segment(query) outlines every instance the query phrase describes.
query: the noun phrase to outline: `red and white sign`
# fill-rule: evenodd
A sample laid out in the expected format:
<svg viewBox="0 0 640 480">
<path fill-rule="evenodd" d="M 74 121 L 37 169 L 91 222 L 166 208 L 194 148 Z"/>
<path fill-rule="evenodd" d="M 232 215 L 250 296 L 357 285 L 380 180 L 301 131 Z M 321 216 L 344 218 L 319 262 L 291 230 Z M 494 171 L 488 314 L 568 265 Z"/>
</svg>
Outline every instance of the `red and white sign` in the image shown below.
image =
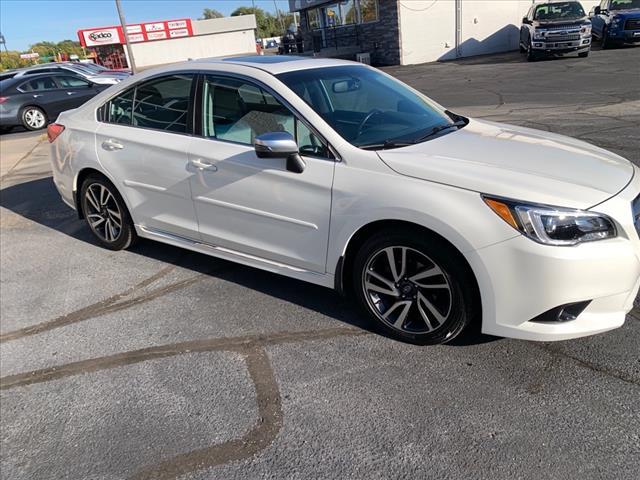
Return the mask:
<svg viewBox="0 0 640 480">
<path fill-rule="evenodd" d="M 174 38 L 193 36 L 193 31 L 192 24 L 190 19 L 178 19 L 166 21 L 127 25 L 126 28 L 128 38 L 130 42 L 135 43 Z M 82 46 L 88 47 L 112 44 L 121 44 L 125 43 L 122 28 L 118 26 L 78 30 L 78 36 Z"/>
<path fill-rule="evenodd" d="M 82 46 L 95 46 L 122 43 L 123 39 L 119 27 L 107 27 L 105 28 L 78 31 Z"/>
<path fill-rule="evenodd" d="M 32 53 L 20 54 L 20 58 L 23 59 L 34 59 L 39 58 L 39 54 L 35 52 Z"/>
</svg>

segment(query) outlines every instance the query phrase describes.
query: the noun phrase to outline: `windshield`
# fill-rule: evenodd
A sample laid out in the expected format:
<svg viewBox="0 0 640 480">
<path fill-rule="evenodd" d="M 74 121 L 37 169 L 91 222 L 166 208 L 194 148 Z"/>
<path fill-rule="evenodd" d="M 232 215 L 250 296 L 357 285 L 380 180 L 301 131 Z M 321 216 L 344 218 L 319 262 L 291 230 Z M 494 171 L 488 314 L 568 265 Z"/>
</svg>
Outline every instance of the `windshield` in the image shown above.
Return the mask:
<svg viewBox="0 0 640 480">
<path fill-rule="evenodd" d="M 358 65 L 349 65 L 296 71 L 280 74 L 276 76 L 308 104 L 344 138 L 357 147 L 365 147 L 386 144 L 385 148 L 390 148 L 392 143 L 413 143 L 421 140 L 436 128 L 452 125 L 451 118 L 438 106 L 422 95 L 415 92 L 402 83 L 374 69 Z M 442 130 L 443 135 L 452 130 Z"/>
<path fill-rule="evenodd" d="M 640 0 L 612 0 L 612 1 L 609 7 L 612 10 L 639 9 L 640 9 Z"/>
<path fill-rule="evenodd" d="M 580 3 L 576 2 L 566 2 L 562 3 L 556 3 L 540 5 L 536 8 L 534 19 L 537 20 L 559 20 L 581 18 L 585 16 L 585 13 Z"/>
</svg>

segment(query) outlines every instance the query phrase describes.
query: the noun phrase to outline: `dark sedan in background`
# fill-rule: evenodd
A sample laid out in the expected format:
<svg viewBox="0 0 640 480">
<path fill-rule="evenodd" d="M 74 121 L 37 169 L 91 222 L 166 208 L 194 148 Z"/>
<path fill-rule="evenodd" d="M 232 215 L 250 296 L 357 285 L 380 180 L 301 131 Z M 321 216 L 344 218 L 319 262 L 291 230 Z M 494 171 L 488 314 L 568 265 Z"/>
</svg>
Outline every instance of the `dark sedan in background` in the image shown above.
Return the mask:
<svg viewBox="0 0 640 480">
<path fill-rule="evenodd" d="M 0 81 L 0 129 L 4 131 L 16 126 L 22 126 L 30 131 L 45 128 L 50 121 L 54 121 L 60 112 L 76 108 L 110 85 L 96 84 L 78 76 L 63 73 L 59 74 L 44 74 L 16 77 Z"/>
</svg>

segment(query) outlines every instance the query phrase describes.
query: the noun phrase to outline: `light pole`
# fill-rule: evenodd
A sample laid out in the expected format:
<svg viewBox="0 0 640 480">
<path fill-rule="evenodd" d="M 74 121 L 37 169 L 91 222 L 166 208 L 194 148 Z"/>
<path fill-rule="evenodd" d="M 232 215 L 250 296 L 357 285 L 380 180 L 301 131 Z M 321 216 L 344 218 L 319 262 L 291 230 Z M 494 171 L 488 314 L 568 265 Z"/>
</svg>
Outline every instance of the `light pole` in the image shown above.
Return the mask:
<svg viewBox="0 0 640 480">
<path fill-rule="evenodd" d="M 123 33 L 131 70 L 134 75 L 137 70 L 133 54 L 129 40 L 127 31 L 125 18 L 122 9 L 120 0 L 115 0 L 116 5 L 120 20 L 121 26 Z"/>
</svg>

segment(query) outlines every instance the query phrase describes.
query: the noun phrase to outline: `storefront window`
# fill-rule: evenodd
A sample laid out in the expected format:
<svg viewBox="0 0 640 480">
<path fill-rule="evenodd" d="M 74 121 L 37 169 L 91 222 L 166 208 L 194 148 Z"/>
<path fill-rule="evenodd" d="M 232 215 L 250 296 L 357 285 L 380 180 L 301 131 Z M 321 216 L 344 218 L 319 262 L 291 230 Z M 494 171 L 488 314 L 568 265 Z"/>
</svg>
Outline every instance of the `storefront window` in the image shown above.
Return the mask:
<svg viewBox="0 0 640 480">
<path fill-rule="evenodd" d="M 340 16 L 339 4 L 331 4 L 327 6 L 322 9 L 324 15 L 325 23 L 326 27 L 334 27 L 342 25 L 342 22 Z"/>
<path fill-rule="evenodd" d="M 310 29 L 318 29 L 323 27 L 335 27 L 360 23 L 374 22 L 378 20 L 378 0 L 342 0 L 337 3 L 333 3 L 321 8 L 307 10 L 307 16 Z"/>
<path fill-rule="evenodd" d="M 361 24 L 362 23 L 377 21 L 378 17 L 377 0 L 359 0 Z"/>
<path fill-rule="evenodd" d="M 348 24 L 353 24 L 357 23 L 357 13 L 355 4 L 354 0 L 344 0 L 340 2 L 341 16 L 343 20 L 343 24 L 347 25 Z"/>
<path fill-rule="evenodd" d="M 320 19 L 318 9 L 307 10 L 307 17 L 310 30 L 311 29 L 317 29 L 321 27 L 320 23 Z"/>
</svg>

